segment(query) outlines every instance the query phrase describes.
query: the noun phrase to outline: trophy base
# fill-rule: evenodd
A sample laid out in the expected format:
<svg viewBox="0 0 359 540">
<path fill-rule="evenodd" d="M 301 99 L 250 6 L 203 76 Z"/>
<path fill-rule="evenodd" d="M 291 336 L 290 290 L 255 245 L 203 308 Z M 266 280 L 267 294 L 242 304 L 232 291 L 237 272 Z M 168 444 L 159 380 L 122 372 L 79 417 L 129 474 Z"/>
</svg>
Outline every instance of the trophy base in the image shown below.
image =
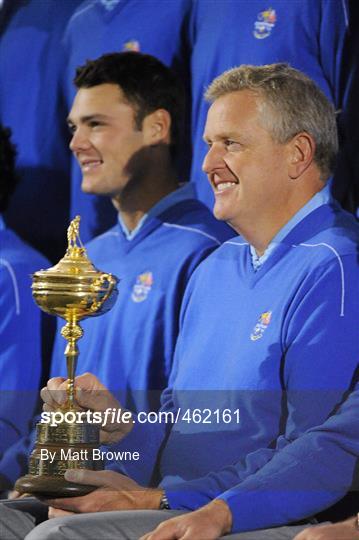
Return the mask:
<svg viewBox="0 0 359 540">
<path fill-rule="evenodd" d="M 95 490 L 95 486 L 70 482 L 64 478 L 66 470 L 89 470 L 96 471 L 104 469 L 102 461 L 93 457 L 99 443 L 99 427 L 95 424 L 85 423 L 77 424 L 64 421 L 58 424 L 52 425 L 41 422 L 37 424 L 37 440 L 29 459 L 28 474 L 18 479 L 15 485 L 15 490 L 22 494 L 29 494 L 46 499 L 83 496 Z"/>
<path fill-rule="evenodd" d="M 30 494 L 40 498 L 46 499 L 63 498 L 83 496 L 97 489 L 95 486 L 84 485 L 66 481 L 64 478 L 47 476 L 48 477 L 38 477 L 30 475 L 25 475 L 17 480 L 15 486 L 15 490 L 22 494 Z"/>
</svg>

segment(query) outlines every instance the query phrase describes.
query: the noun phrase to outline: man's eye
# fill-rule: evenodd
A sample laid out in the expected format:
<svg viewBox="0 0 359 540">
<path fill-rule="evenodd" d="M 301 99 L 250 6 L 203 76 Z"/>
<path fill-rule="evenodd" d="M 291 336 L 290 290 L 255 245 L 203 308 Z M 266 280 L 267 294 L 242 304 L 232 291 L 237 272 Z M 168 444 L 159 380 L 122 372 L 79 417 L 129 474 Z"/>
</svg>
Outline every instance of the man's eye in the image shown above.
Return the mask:
<svg viewBox="0 0 359 540">
<path fill-rule="evenodd" d="M 224 141 L 224 143 L 225 147 L 230 150 L 233 151 L 239 150 L 241 147 L 240 143 L 236 141 L 230 140 L 232 139 L 228 139 Z"/>
<path fill-rule="evenodd" d="M 96 121 L 95 120 L 90 122 L 89 123 L 89 127 L 94 128 L 98 127 L 104 124 L 100 123 L 102 122 Z"/>
<path fill-rule="evenodd" d="M 70 134 L 74 134 L 76 130 L 76 126 L 72 124 L 68 124 L 68 129 L 70 133 Z"/>
</svg>

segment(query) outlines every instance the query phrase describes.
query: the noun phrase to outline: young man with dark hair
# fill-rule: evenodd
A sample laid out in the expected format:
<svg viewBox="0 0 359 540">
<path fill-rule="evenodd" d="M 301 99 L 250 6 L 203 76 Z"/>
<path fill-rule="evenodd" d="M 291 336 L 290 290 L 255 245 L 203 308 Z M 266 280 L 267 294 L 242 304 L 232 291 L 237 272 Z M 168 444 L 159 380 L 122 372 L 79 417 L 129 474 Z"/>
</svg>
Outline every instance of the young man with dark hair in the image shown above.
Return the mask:
<svg viewBox="0 0 359 540">
<path fill-rule="evenodd" d="M 144 118 L 158 109 L 165 109 L 169 114 L 171 120 L 170 127 L 170 140 L 169 145 L 175 155 L 180 141 L 185 110 L 184 93 L 181 82 L 176 75 L 156 58 L 152 56 L 129 52 L 120 54 L 106 54 L 100 59 L 93 61 L 89 61 L 83 66 L 77 68 L 74 83 L 77 90 L 84 88 L 91 88 L 103 84 L 115 84 L 119 86 L 125 101 L 133 107 L 135 128 L 141 132 Z"/>
<path fill-rule="evenodd" d="M 181 299 L 190 276 L 198 264 L 212 251 L 219 246 L 223 238 L 219 224 L 205 206 L 196 200 L 192 184 L 179 185 L 173 163 L 174 156 L 179 144 L 184 105 L 184 97 L 180 83 L 170 69 L 152 56 L 133 52 L 107 54 L 78 68 L 75 79 L 77 91 L 68 119 L 72 138 L 70 146 L 82 170 L 82 190 L 88 193 L 110 197 L 118 213 L 119 224 L 87 245 L 88 252 L 95 265 L 119 276 L 119 297 L 110 314 L 84 323 L 84 336 L 79 345 L 81 354 L 79 368 L 82 372 L 95 370 L 100 378 L 124 399 L 126 405 L 137 411 L 158 408 L 160 391 L 166 386 L 172 362 L 173 352 L 178 330 Z M 66 374 L 63 358 L 63 339 L 59 337 L 52 369 L 53 375 Z"/>
</svg>

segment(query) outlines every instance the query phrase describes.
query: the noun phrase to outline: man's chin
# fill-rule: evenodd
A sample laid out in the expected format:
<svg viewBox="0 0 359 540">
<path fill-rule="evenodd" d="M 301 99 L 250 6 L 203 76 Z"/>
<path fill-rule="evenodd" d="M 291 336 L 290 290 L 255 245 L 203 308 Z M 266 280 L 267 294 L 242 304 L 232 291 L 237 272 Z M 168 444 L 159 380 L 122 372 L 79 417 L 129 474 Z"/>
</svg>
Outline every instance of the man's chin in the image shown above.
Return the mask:
<svg viewBox="0 0 359 540">
<path fill-rule="evenodd" d="M 228 212 L 226 212 L 224 208 L 220 205 L 216 203 L 215 204 L 213 208 L 213 214 L 216 219 L 222 221 L 227 221 L 228 217 Z"/>
<path fill-rule="evenodd" d="M 84 194 L 89 195 L 93 195 L 101 197 L 108 197 L 112 199 L 113 195 L 112 193 L 109 193 L 105 191 L 99 190 L 101 189 L 96 188 L 96 186 L 86 184 L 82 184 L 81 186 L 81 190 Z"/>
<path fill-rule="evenodd" d="M 97 194 L 97 191 L 93 185 L 94 184 L 90 182 L 83 179 L 82 181 L 81 188 L 82 192 L 83 192 L 87 194 Z"/>
</svg>

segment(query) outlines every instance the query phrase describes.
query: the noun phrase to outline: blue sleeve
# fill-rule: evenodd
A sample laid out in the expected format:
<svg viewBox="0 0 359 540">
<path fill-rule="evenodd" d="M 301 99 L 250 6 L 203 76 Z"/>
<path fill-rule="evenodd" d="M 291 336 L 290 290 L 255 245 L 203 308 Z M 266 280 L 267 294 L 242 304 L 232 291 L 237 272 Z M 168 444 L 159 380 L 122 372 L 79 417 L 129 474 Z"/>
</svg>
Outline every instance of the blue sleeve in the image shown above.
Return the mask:
<svg viewBox="0 0 359 540">
<path fill-rule="evenodd" d="M 359 357 L 358 329 L 359 311 L 359 286 L 357 262 L 353 256 L 335 258 L 309 275 L 298 292 L 284 321 L 282 329 L 283 351 L 281 373 L 283 384 L 284 411 L 279 436 L 270 448 L 258 449 L 243 460 L 224 469 L 194 480 L 166 487 L 166 492 L 172 509 L 194 509 L 219 496 L 227 500 L 233 514 L 234 522 L 233 531 L 249 530 L 283 524 L 306 517 L 335 503 L 348 490 L 354 471 L 355 460 L 352 454 L 343 452 L 340 445 L 340 436 L 334 432 L 327 444 L 328 451 L 325 455 L 325 464 L 319 467 L 317 450 L 320 446 L 324 431 L 319 428 L 306 434 L 312 427 L 324 424 L 352 384 Z M 334 473 L 329 479 L 326 471 L 333 469 Z M 273 468 L 278 469 L 278 475 L 273 474 Z M 272 498 L 271 505 L 266 501 Z"/>
<path fill-rule="evenodd" d="M 41 365 L 41 320 L 40 311 L 35 305 L 31 297 L 30 278 L 27 272 L 13 267 L 10 263 L 1 259 L 0 264 L 0 390 L 0 455 L 23 435 L 28 432 L 29 427 L 38 397 Z"/>
<path fill-rule="evenodd" d="M 353 475 L 359 455 L 359 425 L 357 420 L 359 411 L 359 386 L 337 412 L 321 425 L 310 429 L 306 433 L 274 455 L 272 460 L 267 463 L 258 473 L 253 475 L 239 485 L 221 494 L 219 498 L 227 502 L 233 515 L 233 530 L 237 531 L 278 525 L 301 519 L 331 505 L 345 495 L 352 485 Z"/>
</svg>

